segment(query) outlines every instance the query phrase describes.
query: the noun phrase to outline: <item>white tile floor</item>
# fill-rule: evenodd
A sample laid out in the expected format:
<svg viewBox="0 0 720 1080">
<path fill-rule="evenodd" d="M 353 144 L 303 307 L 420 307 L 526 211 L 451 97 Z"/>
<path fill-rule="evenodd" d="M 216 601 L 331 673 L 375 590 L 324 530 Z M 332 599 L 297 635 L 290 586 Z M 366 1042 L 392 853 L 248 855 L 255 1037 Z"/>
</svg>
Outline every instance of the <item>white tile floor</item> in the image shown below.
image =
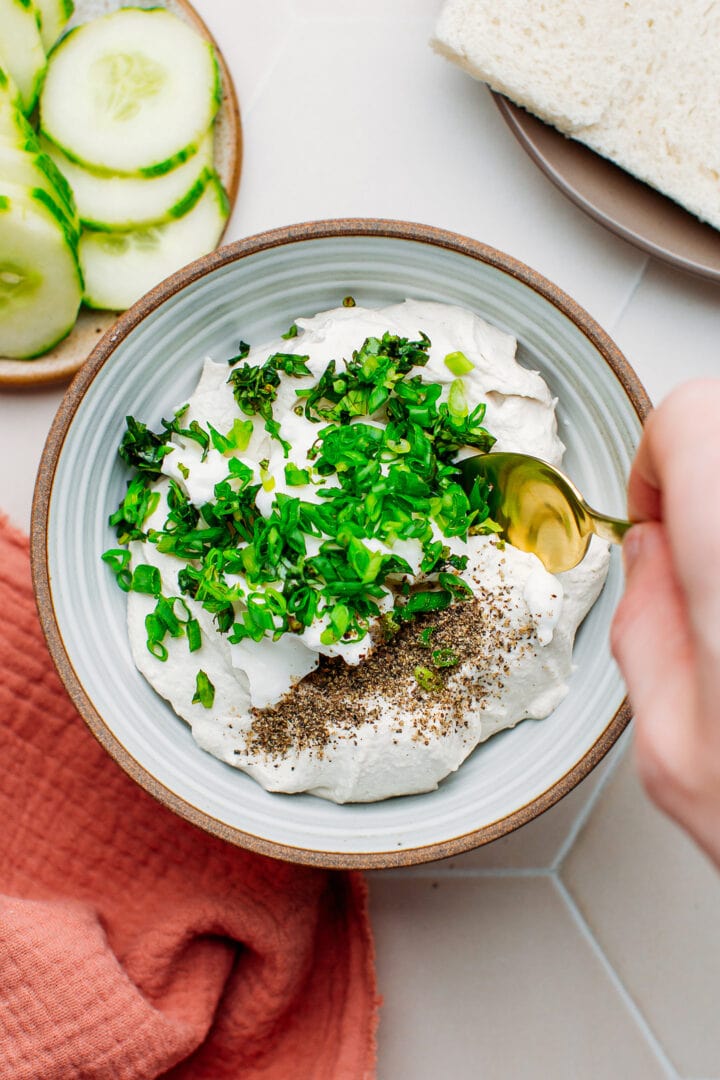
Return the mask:
<svg viewBox="0 0 720 1080">
<path fill-rule="evenodd" d="M 634 777 L 630 758 L 617 752 L 558 806 L 511 837 L 447 863 L 371 876 L 371 892 L 381 990 L 385 997 L 379 1040 L 381 1080 L 653 1080 L 657 1077 L 720 1080 L 720 879 L 682 835 L 649 806 Z M 196 6 L 216 34 L 235 78 L 243 115 L 245 156 L 240 196 L 227 239 L 306 219 L 343 215 L 399 217 L 455 229 L 519 257 L 561 285 L 613 335 L 656 401 L 687 376 L 720 374 L 720 287 L 659 264 L 602 229 L 556 191 L 516 144 L 485 90 L 434 54 L 427 45 L 440 0 L 196 0 Z M 33 393 L 0 394 L 0 506 L 27 529 L 35 470 L 61 387 Z"/>
<path fill-rule="evenodd" d="M 650 804 L 638 784 L 625 738 L 589 794 L 574 792 L 575 813 L 558 829 L 559 806 L 519 833 L 485 849 L 488 854 L 505 845 L 495 858 L 485 859 L 483 851 L 417 869 L 371 874 L 372 911 L 377 938 L 379 980 L 385 1003 L 380 1041 L 380 1079 L 483 1076 L 506 1080 L 680 1077 L 696 1080 L 720 1077 L 720 1047 L 717 1004 L 720 999 L 720 877 L 693 845 Z"/>
</svg>

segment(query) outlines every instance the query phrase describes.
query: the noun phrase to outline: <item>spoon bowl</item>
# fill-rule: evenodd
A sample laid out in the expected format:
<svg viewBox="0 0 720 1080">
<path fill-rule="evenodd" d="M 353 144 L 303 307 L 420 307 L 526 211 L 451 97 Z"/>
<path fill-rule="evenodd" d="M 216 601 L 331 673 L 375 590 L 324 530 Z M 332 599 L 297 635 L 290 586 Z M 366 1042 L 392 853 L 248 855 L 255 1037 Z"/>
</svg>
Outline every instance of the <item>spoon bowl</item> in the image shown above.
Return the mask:
<svg viewBox="0 0 720 1080">
<path fill-rule="evenodd" d="M 498 452 L 468 457 L 459 464 L 461 474 L 460 483 L 469 495 L 477 483 L 486 485 L 490 516 L 499 528 L 499 535 L 517 548 L 536 554 L 550 573 L 558 573 L 575 567 L 584 557 L 593 533 L 613 543 L 620 543 L 632 523 L 610 517 L 592 509 L 568 477 L 554 467 L 535 457 L 518 453 Z"/>
</svg>

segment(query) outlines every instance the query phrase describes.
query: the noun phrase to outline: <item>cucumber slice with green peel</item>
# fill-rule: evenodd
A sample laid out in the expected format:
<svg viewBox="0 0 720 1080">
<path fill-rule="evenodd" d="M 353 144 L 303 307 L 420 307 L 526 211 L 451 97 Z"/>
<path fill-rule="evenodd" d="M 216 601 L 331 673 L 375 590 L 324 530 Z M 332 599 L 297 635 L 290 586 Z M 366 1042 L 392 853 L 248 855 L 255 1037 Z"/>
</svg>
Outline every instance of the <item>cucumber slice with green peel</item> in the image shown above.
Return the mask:
<svg viewBox="0 0 720 1080">
<path fill-rule="evenodd" d="M 0 66 L 0 110 L 7 106 L 19 109 L 22 107 L 21 95 L 12 77 Z"/>
<path fill-rule="evenodd" d="M 33 129 L 19 110 L 4 110 L 0 105 L 0 151 L 8 152 L 12 151 L 34 155 L 37 163 L 43 170 L 73 214 L 76 214 L 74 197 L 68 181 L 49 156 L 42 149 L 39 141 Z M 4 176 L 2 169 L 0 169 L 0 181 Z M 7 180 L 13 180 L 8 175 Z"/>
<path fill-rule="evenodd" d="M 229 200 L 219 180 L 213 175 L 199 201 L 185 216 L 166 224 L 128 233 L 105 233 L 85 230 L 79 244 L 80 261 L 86 283 L 85 302 L 89 307 L 123 311 L 161 281 L 188 263 L 213 250 L 219 240 L 229 213 Z"/>
<path fill-rule="evenodd" d="M 47 140 L 41 140 L 41 145 L 67 179 L 74 193 L 80 219 L 86 227 L 103 231 L 127 231 L 170 220 L 186 213 L 202 194 L 211 174 L 213 159 L 213 136 L 211 130 L 204 138 L 196 154 L 170 172 L 158 177 L 145 179 L 135 177 L 101 176 L 72 163 Z"/>
<path fill-rule="evenodd" d="M 57 171 L 52 161 L 44 154 L 27 152 L 0 145 L 0 193 L 6 195 L 19 194 L 18 188 L 40 189 L 45 193 L 77 244 L 80 233 L 80 224 L 71 196 L 69 202 L 53 180 L 53 173 Z"/>
<path fill-rule="evenodd" d="M 22 109 L 28 115 L 35 105 L 46 66 L 46 55 L 43 46 L 32 0 L 0 0 L 0 64 L 12 78 L 20 93 Z"/>
<path fill-rule="evenodd" d="M 26 196 L 9 196 L 0 194 L 0 356 L 18 359 L 30 359 L 47 351 L 71 331 L 75 323 L 82 298 L 82 279 L 74 252 L 65 232 L 43 203 L 31 192 Z"/>
<path fill-rule="evenodd" d="M 65 204 L 69 207 L 79 228 L 80 223 L 75 200 L 73 192 L 66 178 L 49 155 L 40 149 L 35 156 L 38 165 L 46 174 Z"/>
<path fill-rule="evenodd" d="M 6 143 L 25 148 L 32 144 L 38 150 L 39 146 L 35 132 L 19 108 L 8 106 L 0 106 L 0 140 Z"/>
<path fill-rule="evenodd" d="M 72 0 L 34 0 L 34 4 L 39 17 L 41 40 L 46 53 L 50 51 L 57 41 L 62 31 L 74 12 L 74 5 Z"/>
<path fill-rule="evenodd" d="M 69 159 L 92 171 L 133 176 L 154 176 L 165 173 L 194 154 L 211 125 L 221 99 L 220 73 L 212 46 L 178 18 L 163 9 L 124 8 L 73 29 L 53 50 L 40 99 L 40 127 L 44 133 Z"/>
</svg>

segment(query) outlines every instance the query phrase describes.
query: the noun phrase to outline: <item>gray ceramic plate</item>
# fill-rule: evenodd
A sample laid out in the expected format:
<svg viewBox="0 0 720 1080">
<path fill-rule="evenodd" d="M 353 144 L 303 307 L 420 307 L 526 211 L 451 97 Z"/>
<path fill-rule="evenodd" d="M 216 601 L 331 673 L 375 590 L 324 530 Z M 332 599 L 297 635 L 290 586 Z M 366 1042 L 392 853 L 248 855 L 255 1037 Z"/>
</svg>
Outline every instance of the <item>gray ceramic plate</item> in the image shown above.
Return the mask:
<svg viewBox="0 0 720 1080">
<path fill-rule="evenodd" d="M 587 214 L 618 235 L 657 258 L 689 272 L 720 282 L 720 232 L 700 221 L 677 204 L 579 143 L 566 137 L 499 94 L 492 94 L 501 113 L 520 144 L 539 167 L 558 188 Z"/>
<path fill-rule="evenodd" d="M 115 541 L 106 519 L 125 489 L 126 475 L 115 451 L 128 413 L 155 424 L 190 393 L 205 355 L 221 359 L 233 354 L 240 339 L 257 343 L 281 333 L 297 316 L 336 306 L 347 293 L 365 305 L 381 305 L 411 297 L 450 302 L 472 309 L 519 338 L 521 362 L 542 372 L 557 398 L 561 435 L 568 447 L 567 467 L 592 504 L 621 515 L 628 472 L 648 400 L 632 371 L 604 332 L 560 290 L 520 263 L 477 242 L 432 228 L 395 222 L 350 220 L 314 223 L 263 234 L 221 249 L 169 279 L 123 316 L 96 349 L 65 396 L 45 448 L 36 489 L 32 530 L 33 573 L 42 621 L 54 660 L 79 710 L 103 745 L 140 784 L 178 813 L 228 840 L 275 856 L 329 866 L 385 866 L 414 863 L 458 853 L 501 836 L 546 810 L 591 770 L 616 739 L 629 719 L 623 687 L 608 648 L 609 623 L 621 592 L 621 567 L 616 551 L 605 590 L 579 632 L 570 694 L 553 715 L 541 722 L 528 721 L 489 740 L 434 792 L 367 805 L 338 806 L 313 797 L 268 794 L 248 777 L 196 748 L 188 728 L 133 668 L 126 635 L 124 598 L 99 557 Z"/>
</svg>

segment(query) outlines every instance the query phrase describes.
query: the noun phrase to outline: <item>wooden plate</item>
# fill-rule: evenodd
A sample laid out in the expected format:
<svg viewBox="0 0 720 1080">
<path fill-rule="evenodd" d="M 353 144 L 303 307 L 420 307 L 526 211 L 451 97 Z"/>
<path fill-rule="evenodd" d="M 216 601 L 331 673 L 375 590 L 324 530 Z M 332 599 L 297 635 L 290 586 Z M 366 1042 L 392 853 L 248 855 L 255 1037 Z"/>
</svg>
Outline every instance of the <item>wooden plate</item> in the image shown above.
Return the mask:
<svg viewBox="0 0 720 1080">
<path fill-rule="evenodd" d="M 103 334 L 117 321 L 118 313 L 92 310 L 82 306 L 75 326 L 71 334 L 46 354 L 33 360 L 19 360 L 0 358 L 0 385 L 34 386 L 68 379 L 78 371 Z M 220 67 L 223 87 L 223 98 L 215 123 L 215 167 L 228 195 L 232 211 L 237 196 L 242 158 L 242 140 L 239 107 L 231 76 L 220 49 L 206 26 L 188 0 L 165 0 L 164 6 L 189 24 L 202 36 L 213 43 Z M 76 0 L 75 14 L 69 26 L 80 24 L 127 5 L 121 0 Z M 134 0 L 134 7 L 157 7 L 157 0 Z"/>
<path fill-rule="evenodd" d="M 621 237 L 657 258 L 688 272 L 720 282 L 720 231 L 700 221 L 673 201 L 576 141 L 567 137 L 499 94 L 493 94 L 497 105 L 514 136 L 536 164 L 560 190 L 587 214 Z"/>
</svg>

